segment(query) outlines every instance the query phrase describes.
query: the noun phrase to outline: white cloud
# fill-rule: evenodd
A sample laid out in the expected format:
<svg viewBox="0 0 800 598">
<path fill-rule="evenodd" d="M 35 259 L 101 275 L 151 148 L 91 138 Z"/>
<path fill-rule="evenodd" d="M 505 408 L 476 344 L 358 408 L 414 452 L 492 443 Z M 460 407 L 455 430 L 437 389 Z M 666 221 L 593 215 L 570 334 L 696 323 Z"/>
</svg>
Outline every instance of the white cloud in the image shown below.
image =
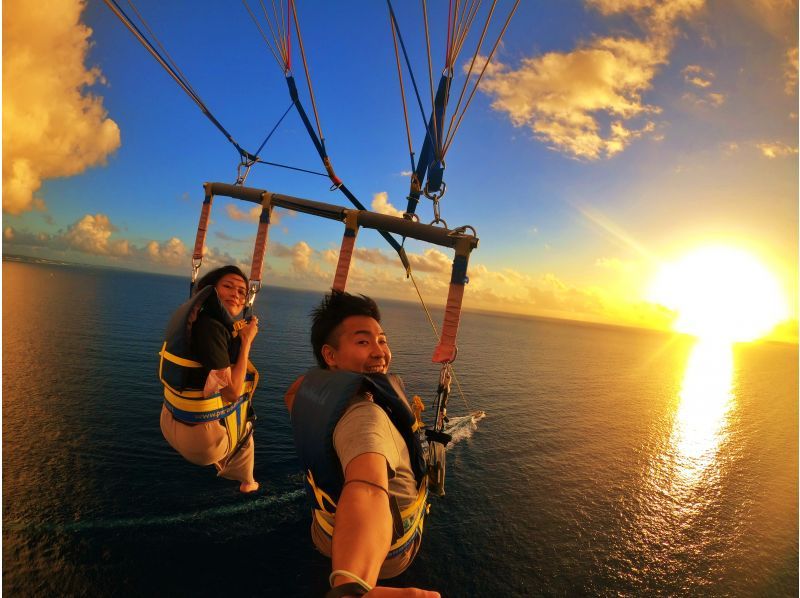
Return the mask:
<svg viewBox="0 0 800 598">
<path fill-rule="evenodd" d="M 107 215 L 99 214 L 94 215 L 88 214 L 68 227 L 63 236 L 64 240 L 69 247 L 89 254 L 120 257 L 129 255 L 132 251 L 128 240 L 110 240 L 111 235 L 118 229 L 110 221 Z"/>
<path fill-rule="evenodd" d="M 789 145 L 782 142 L 765 142 L 756 144 L 763 156 L 771 159 L 799 154 L 798 153 L 798 148 Z"/>
<path fill-rule="evenodd" d="M 704 89 L 710 87 L 715 76 L 713 72 L 698 65 L 689 65 L 682 70 L 682 72 L 686 83 Z"/>
<path fill-rule="evenodd" d="M 785 90 L 786 94 L 792 95 L 797 93 L 798 79 L 798 47 L 794 47 L 787 50 L 784 68 Z"/>
<path fill-rule="evenodd" d="M 356 261 L 380 265 L 386 265 L 397 262 L 399 263 L 399 258 L 396 257 L 396 254 L 388 255 L 381 250 L 376 248 L 360 248 L 356 247 L 354 251 L 354 257 Z M 338 258 L 338 251 L 337 253 L 337 260 Z"/>
<path fill-rule="evenodd" d="M 452 259 L 438 249 L 430 248 L 424 251 L 422 255 L 416 254 L 407 254 L 413 272 L 449 273 L 452 266 Z"/>
<path fill-rule="evenodd" d="M 9 226 L 4 229 L 3 235 L 6 248 L 13 250 L 17 248 L 54 251 L 62 254 L 66 251 L 75 251 L 90 255 L 112 258 L 116 262 L 124 262 L 132 266 L 136 265 L 140 267 L 153 264 L 173 267 L 185 265 L 188 270 L 190 253 L 183 241 L 176 237 L 160 242 L 153 240 L 148 241 L 141 247 L 136 246 L 127 239 L 114 237 L 119 230 L 105 214 L 86 214 L 71 225 L 61 234 L 51 235 L 43 232 L 35 233 L 17 230 Z M 207 246 L 204 248 L 203 261 L 204 268 L 211 268 L 227 264 L 243 265 L 242 261 Z"/>
<path fill-rule="evenodd" d="M 147 254 L 151 261 L 168 265 L 177 266 L 184 263 L 188 263 L 188 250 L 184 243 L 176 237 L 174 237 L 163 243 L 159 243 L 154 240 L 149 242 L 146 247 Z"/>
<path fill-rule="evenodd" d="M 700 108 L 716 108 L 722 105 L 727 100 L 724 94 L 711 90 L 715 76 L 714 72 L 708 69 L 698 65 L 688 65 L 682 71 L 685 82 L 690 89 L 681 97 L 684 101 Z"/>
<path fill-rule="evenodd" d="M 296 272 L 305 272 L 309 270 L 311 263 L 311 259 L 313 255 L 314 251 L 305 241 L 300 241 L 293 246 L 294 251 L 292 257 L 292 265 Z"/>
<path fill-rule="evenodd" d="M 379 192 L 375 194 L 374 193 L 371 205 L 372 210 L 379 213 L 398 217 L 402 217 L 403 211 L 396 208 L 388 201 L 388 192 Z"/>
<path fill-rule="evenodd" d="M 655 124 L 646 120 L 661 109 L 643 102 L 643 94 L 651 88 L 652 81 L 659 68 L 667 63 L 676 31 L 675 24 L 678 19 L 690 17 L 703 6 L 705 0 L 588 0 L 588 4 L 606 15 L 630 11 L 647 33 L 644 39 L 629 37 L 609 37 L 597 38 L 568 53 L 550 52 L 538 57 L 524 58 L 516 70 L 496 61 L 484 77 L 481 90 L 493 97 L 492 108 L 507 113 L 515 126 L 530 128 L 536 137 L 549 144 L 551 148 L 579 158 L 594 159 L 612 156 L 622 151 L 635 139 L 655 130 Z"/>
<path fill-rule="evenodd" d="M 102 99 L 88 91 L 89 87 L 104 80 L 98 68 L 87 68 L 84 63 L 90 44 L 91 30 L 79 21 L 86 4 L 79 0 L 63 0 L 45 3 L 19 1 L 7 2 L 3 17 L 3 76 L 4 84 L 3 105 L 3 211 L 13 214 L 45 208 L 43 200 L 35 196 L 44 179 L 78 174 L 93 166 L 105 163 L 108 155 L 120 147 L 120 132 L 116 123 L 108 118 Z"/>
<path fill-rule="evenodd" d="M 228 203 L 225 206 L 226 215 L 232 220 L 237 221 L 246 221 L 258 223 L 263 208 L 259 205 L 250 208 L 247 212 L 240 210 L 238 206 L 234 204 Z M 277 210 L 273 209 L 270 218 L 270 226 L 280 223 L 280 214 Z"/>
</svg>

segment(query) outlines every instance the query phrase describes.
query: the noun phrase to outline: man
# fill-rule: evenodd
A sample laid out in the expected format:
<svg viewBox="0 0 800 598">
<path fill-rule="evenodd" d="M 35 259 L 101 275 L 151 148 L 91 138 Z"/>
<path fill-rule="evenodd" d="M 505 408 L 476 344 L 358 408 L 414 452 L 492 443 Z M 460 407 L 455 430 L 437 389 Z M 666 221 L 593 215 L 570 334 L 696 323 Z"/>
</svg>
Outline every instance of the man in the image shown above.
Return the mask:
<svg viewBox="0 0 800 598">
<path fill-rule="evenodd" d="M 372 588 L 378 579 L 398 576 L 409 566 L 418 551 L 421 540 L 423 519 L 427 511 L 427 489 L 424 460 L 417 432 L 419 425 L 409 406 L 398 377 L 387 374 L 392 358 L 386 335 L 380 325 L 380 314 L 375 302 L 367 297 L 332 291 L 312 314 L 312 346 L 318 365 L 294 383 L 287 393 L 286 400 L 292 419 L 296 448 L 306 476 L 306 487 L 313 506 L 311 533 L 316 548 L 332 559 L 331 596 L 361 595 Z M 439 596 L 435 592 L 407 589 L 375 588 L 369 596 L 398 595 Z"/>
</svg>

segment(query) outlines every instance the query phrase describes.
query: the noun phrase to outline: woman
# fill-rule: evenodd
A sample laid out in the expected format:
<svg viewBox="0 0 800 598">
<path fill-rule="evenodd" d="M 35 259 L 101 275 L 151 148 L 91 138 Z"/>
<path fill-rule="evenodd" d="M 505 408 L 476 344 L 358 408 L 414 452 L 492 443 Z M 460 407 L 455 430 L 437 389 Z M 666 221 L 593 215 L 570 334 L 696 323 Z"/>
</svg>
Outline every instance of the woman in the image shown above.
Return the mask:
<svg viewBox="0 0 800 598">
<path fill-rule="evenodd" d="M 230 265 L 211 271 L 198 281 L 192 298 L 176 312 L 168 328 L 167 339 L 162 350 L 161 377 L 165 387 L 165 399 L 160 422 L 162 433 L 169 444 L 187 460 L 198 465 L 214 465 L 220 477 L 239 481 L 241 493 L 255 492 L 260 485 L 253 478 L 254 452 L 251 424 L 245 417 L 249 398 L 257 380 L 257 373 L 249 362 L 249 355 L 253 340 L 258 332 L 258 319 L 254 316 L 246 324 L 241 318 L 248 290 L 248 279 L 238 267 Z"/>
</svg>

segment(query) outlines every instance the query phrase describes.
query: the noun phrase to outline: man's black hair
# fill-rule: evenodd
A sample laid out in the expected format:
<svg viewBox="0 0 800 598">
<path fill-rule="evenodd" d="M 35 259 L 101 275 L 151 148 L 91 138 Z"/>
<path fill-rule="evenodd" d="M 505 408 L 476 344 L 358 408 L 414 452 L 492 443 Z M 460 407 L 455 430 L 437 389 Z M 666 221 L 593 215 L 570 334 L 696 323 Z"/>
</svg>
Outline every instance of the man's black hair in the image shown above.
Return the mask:
<svg viewBox="0 0 800 598">
<path fill-rule="evenodd" d="M 240 277 L 245 281 L 245 285 L 248 286 L 249 282 L 247 276 L 243 273 L 241 269 L 234 265 L 227 265 L 213 270 L 207 273 L 196 282 L 192 293 L 196 293 L 207 286 L 215 286 L 223 276 L 230 274 L 236 275 Z"/>
<path fill-rule="evenodd" d="M 312 311 L 311 341 L 313 352 L 319 366 L 324 369 L 329 369 L 322 355 L 322 347 L 326 344 L 336 347 L 339 339 L 336 333 L 338 326 L 347 318 L 353 316 L 368 316 L 379 322 L 381 318 L 377 304 L 369 297 L 362 295 L 356 296 L 343 291 L 332 291 L 326 294 L 319 306 Z"/>
</svg>

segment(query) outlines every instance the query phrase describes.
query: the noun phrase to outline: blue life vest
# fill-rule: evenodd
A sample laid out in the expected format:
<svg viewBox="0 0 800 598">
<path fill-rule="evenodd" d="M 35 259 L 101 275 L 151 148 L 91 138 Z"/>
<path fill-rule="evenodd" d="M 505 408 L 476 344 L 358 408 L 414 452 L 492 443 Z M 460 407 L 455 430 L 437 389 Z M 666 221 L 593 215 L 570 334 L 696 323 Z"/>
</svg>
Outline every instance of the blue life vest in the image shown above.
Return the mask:
<svg viewBox="0 0 800 598">
<path fill-rule="evenodd" d="M 221 303 L 213 286 L 208 286 L 198 292 L 176 310 L 169 322 L 160 353 L 159 377 L 164 387 L 164 404 L 177 420 L 191 424 L 220 420 L 228 432 L 228 453 L 234 450 L 247 433 L 247 422 L 252 397 L 258 382 L 258 373 L 252 363 L 248 361 L 243 394 L 234 402 L 225 402 L 219 392 L 207 398 L 203 396 L 203 386 L 198 386 L 197 377 L 190 374 L 203 369 L 203 365 L 191 359 L 191 326 L 202 309 L 206 309 L 229 330 L 236 329 L 236 323 Z"/>
<path fill-rule="evenodd" d="M 421 442 L 422 430 L 410 408 L 399 377 L 385 374 L 367 374 L 313 368 L 306 373 L 295 395 L 291 410 L 295 446 L 305 474 L 305 485 L 315 519 L 325 533 L 332 537 L 334 515 L 344 482 L 344 475 L 333 445 L 334 428 L 358 393 L 370 392 L 375 404 L 382 408 L 405 441 L 418 491 L 418 499 L 400 514 L 404 531 L 394 537 L 389 556 L 401 552 L 421 533 L 424 516 L 427 512 L 427 480 L 424 450 Z"/>
</svg>

